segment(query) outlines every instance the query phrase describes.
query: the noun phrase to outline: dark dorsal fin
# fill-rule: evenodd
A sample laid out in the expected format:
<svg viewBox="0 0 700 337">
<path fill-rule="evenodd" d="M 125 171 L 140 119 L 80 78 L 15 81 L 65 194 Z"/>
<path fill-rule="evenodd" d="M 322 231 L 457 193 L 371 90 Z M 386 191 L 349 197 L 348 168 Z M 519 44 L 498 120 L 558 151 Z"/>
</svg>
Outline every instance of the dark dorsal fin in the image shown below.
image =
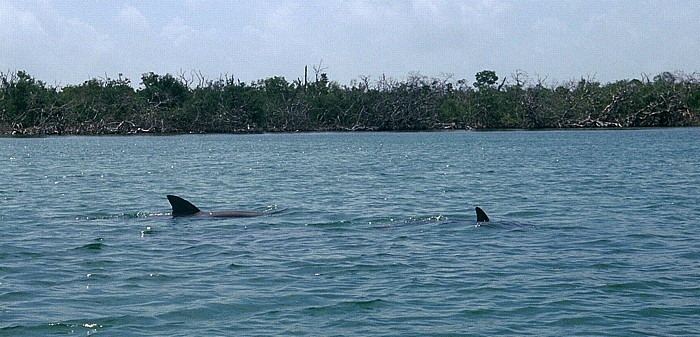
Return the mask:
<svg viewBox="0 0 700 337">
<path fill-rule="evenodd" d="M 167 199 L 168 199 L 172 207 L 172 215 L 177 216 L 192 215 L 201 212 L 197 207 L 188 201 L 184 199 L 174 195 L 167 195 Z"/>
<path fill-rule="evenodd" d="M 485 212 L 479 207 L 476 207 L 475 209 L 477 216 L 477 222 L 489 222 L 489 219 Z"/>
</svg>

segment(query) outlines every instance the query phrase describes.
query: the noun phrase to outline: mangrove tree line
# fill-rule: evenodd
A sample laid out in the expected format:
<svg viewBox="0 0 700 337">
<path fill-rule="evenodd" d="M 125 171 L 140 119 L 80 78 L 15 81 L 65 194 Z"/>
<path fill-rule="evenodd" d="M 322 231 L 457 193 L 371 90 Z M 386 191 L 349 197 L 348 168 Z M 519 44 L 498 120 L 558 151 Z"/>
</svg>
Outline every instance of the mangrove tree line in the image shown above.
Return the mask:
<svg viewBox="0 0 700 337">
<path fill-rule="evenodd" d="M 413 74 L 401 81 L 382 76 L 376 79 L 363 77 L 344 86 L 328 79 L 327 74 L 317 69 L 311 80 L 306 78 L 289 81 L 282 77 L 272 77 L 247 84 L 227 75 L 211 80 L 195 72 L 180 75 L 145 73 L 136 89 L 128 78 L 95 78 L 78 85 L 50 86 L 23 71 L 0 73 L 0 133 L 17 135 L 74 134 L 183 133 L 189 132 L 208 133 L 367 130 L 393 130 L 543 128 L 690 126 L 700 125 L 700 75 L 665 72 L 655 76 L 603 84 L 591 79 L 581 79 L 551 85 L 518 72 L 502 79 L 492 70 L 478 72 L 473 83 L 446 75 L 436 78 Z"/>
</svg>

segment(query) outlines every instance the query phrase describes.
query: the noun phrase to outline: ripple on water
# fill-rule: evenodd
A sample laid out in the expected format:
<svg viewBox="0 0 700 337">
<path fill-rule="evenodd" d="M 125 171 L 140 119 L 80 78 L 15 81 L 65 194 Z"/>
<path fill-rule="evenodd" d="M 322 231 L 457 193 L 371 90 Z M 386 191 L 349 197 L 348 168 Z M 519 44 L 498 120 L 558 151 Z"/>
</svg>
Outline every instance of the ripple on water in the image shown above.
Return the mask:
<svg viewBox="0 0 700 337">
<path fill-rule="evenodd" d="M 494 132 L 230 135 L 184 135 L 168 137 L 67 137 L 36 139 L 0 139 L 3 158 L 15 158 L 0 165 L 0 183 L 12 181 L 12 187 L 0 187 L 3 203 L 0 266 L 0 335 L 441 335 L 700 335 L 696 320 L 700 312 L 700 246 L 697 241 L 700 197 L 698 129 L 580 132 Z M 214 209 L 289 209 L 284 213 L 252 219 L 213 219 L 171 218 L 165 194 L 182 194 Z M 483 207 L 494 221 L 484 226 L 474 226 L 473 206 Z"/>
</svg>

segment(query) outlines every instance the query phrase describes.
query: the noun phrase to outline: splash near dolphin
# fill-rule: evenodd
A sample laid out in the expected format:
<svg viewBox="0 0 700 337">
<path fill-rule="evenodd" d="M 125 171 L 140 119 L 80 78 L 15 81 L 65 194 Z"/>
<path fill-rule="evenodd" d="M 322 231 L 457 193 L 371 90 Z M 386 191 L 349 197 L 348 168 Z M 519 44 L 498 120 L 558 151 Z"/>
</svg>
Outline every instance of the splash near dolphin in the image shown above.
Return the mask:
<svg viewBox="0 0 700 337">
<path fill-rule="evenodd" d="M 254 217 L 275 214 L 282 211 L 272 212 L 237 211 L 228 210 L 230 211 L 202 211 L 196 206 L 183 198 L 173 195 L 167 195 L 167 198 L 172 207 L 172 216 L 176 217 L 189 216 L 209 217 L 228 218 L 241 218 Z"/>
</svg>

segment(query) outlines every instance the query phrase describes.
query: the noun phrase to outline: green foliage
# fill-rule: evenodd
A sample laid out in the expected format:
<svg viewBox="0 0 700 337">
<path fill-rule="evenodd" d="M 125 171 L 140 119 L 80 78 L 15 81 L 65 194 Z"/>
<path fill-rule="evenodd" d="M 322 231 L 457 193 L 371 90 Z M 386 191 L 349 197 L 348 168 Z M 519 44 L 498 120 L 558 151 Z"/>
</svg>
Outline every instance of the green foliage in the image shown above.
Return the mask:
<svg viewBox="0 0 700 337">
<path fill-rule="evenodd" d="M 491 87 L 496 84 L 499 78 L 494 71 L 488 70 L 484 70 L 479 72 L 475 75 L 476 81 L 474 84 L 475 87 L 481 89 Z"/>
<path fill-rule="evenodd" d="M 15 74 L 0 74 L 0 122 L 4 123 L 6 129 L 8 124 L 13 128 L 34 128 L 50 121 L 55 118 L 59 113 L 56 89 L 47 87 L 43 82 L 36 80 L 23 71 L 19 71 Z"/>
<path fill-rule="evenodd" d="M 169 74 L 162 76 L 150 72 L 142 76 L 142 81 L 143 89 L 139 91 L 140 95 L 148 100 L 150 105 L 154 105 L 159 108 L 167 109 L 171 109 L 179 107 L 183 105 L 190 95 L 190 91 L 186 84 Z"/>
<path fill-rule="evenodd" d="M 147 73 L 142 76 L 139 88 L 134 88 L 129 80 L 120 76 L 116 79 L 92 79 L 78 85 L 71 85 L 61 88 L 51 87 L 21 71 L 8 74 L 0 73 L 0 132 L 18 134 L 90 134 L 156 132 L 250 132 L 340 130 L 422 130 L 452 128 L 462 129 L 611 127 L 687 126 L 700 124 L 700 80 L 697 74 L 662 73 L 654 77 L 619 81 L 603 85 L 591 79 L 582 79 L 552 86 L 539 79 L 533 82 L 522 71 L 500 80 L 494 71 L 486 70 L 477 73 L 472 86 L 462 79 L 454 81 L 450 76 L 431 78 L 413 73 L 404 81 L 397 81 L 384 76 L 373 82 L 368 76 L 346 87 L 330 80 L 326 73 L 317 72 L 315 81 L 297 80 L 290 82 L 282 77 L 272 77 L 247 84 L 228 76 L 211 81 L 200 76 L 198 85 L 182 76 L 162 75 Z"/>
<path fill-rule="evenodd" d="M 118 132 L 127 131 L 133 122 L 123 123 L 130 120 L 135 113 L 140 110 L 134 89 L 132 88 L 129 80 L 121 77 L 117 79 L 91 79 L 80 85 L 64 87 L 61 93 L 61 99 L 65 104 L 61 124 L 77 127 L 76 133 L 108 133 L 110 128 L 116 128 Z"/>
</svg>

